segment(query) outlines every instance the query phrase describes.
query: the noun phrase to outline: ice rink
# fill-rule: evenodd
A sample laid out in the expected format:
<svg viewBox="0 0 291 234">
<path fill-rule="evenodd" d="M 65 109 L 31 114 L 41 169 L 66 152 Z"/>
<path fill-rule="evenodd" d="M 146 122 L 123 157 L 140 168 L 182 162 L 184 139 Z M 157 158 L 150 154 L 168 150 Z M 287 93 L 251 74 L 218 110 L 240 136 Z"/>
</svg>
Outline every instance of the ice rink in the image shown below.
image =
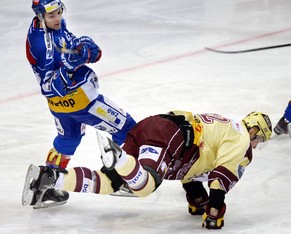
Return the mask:
<svg viewBox="0 0 291 234">
<path fill-rule="evenodd" d="M 291 0 L 112 0 L 82 1 L 64 0 L 67 9 L 64 15 L 68 28 L 77 36 L 87 35 L 93 38 L 102 49 L 104 55 L 98 63 L 90 65 L 98 74 L 100 82 L 100 92 L 109 97 L 138 120 L 153 114 L 164 113 L 172 109 L 183 109 L 196 113 L 213 112 L 232 118 L 242 118 L 248 113 L 254 110 L 268 113 L 274 126 L 282 115 L 291 96 L 291 47 L 240 54 L 221 54 L 205 51 L 205 46 L 224 50 L 238 50 L 289 43 L 291 36 Z M 201 217 L 193 217 L 188 214 L 184 192 L 179 181 L 164 181 L 157 191 L 147 198 L 127 198 L 89 194 L 73 194 L 66 205 L 49 209 L 36 210 L 21 205 L 21 195 L 27 167 L 31 164 L 43 164 L 56 134 L 54 122 L 25 55 L 25 41 L 28 28 L 34 15 L 29 0 L 1 1 L 0 26 L 1 30 L 0 45 L 1 58 L 0 115 L 0 234 L 13 234 L 88 234 L 95 233 L 110 234 L 120 233 L 133 234 L 200 233 L 215 232 L 201 228 Z M 291 139 L 286 136 L 274 137 L 264 149 L 254 151 L 254 157 L 241 180 L 226 196 L 227 210 L 225 216 L 225 227 L 219 233 L 250 234 L 248 233 L 273 234 L 291 233 L 291 190 L 290 186 L 291 168 Z M 88 126 L 87 133 L 68 166 L 85 166 L 95 170 L 102 167 L 94 129 Z"/>
</svg>

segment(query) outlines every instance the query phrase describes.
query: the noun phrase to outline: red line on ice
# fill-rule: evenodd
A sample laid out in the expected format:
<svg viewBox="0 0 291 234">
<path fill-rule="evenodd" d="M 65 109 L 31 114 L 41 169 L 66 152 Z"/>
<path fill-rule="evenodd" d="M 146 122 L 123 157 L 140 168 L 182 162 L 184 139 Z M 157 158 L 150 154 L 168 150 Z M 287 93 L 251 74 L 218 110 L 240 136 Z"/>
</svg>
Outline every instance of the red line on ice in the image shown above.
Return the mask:
<svg viewBox="0 0 291 234">
<path fill-rule="evenodd" d="M 148 63 L 138 65 L 113 72 L 102 75 L 99 77 L 108 77 L 124 73 L 133 71 L 160 64 L 166 63 L 185 58 L 194 56 L 208 52 L 207 50 L 201 49 L 202 50 L 198 50 L 183 54 L 174 56 Z M 223 48 L 248 42 L 271 36 L 278 34 L 284 33 L 291 30 L 291 26 L 290 28 L 286 28 L 281 30 L 267 33 L 248 38 L 228 43 L 217 46 L 211 47 L 216 49 L 220 48 Z M 36 95 L 39 93 L 37 92 L 32 92 L 34 93 L 30 93 L 9 98 L 1 100 L 0 99 L 0 104 L 3 104 L 9 102 L 16 101 L 20 99 Z"/>
</svg>

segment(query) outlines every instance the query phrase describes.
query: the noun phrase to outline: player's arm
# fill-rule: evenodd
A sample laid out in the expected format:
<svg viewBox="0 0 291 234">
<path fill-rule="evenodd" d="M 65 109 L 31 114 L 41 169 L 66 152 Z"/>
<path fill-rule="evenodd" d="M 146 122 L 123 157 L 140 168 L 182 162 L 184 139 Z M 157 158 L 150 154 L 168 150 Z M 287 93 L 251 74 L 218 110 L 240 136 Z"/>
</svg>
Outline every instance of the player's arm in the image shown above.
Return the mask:
<svg viewBox="0 0 291 234">
<path fill-rule="evenodd" d="M 244 157 L 240 159 L 242 157 L 234 157 L 233 161 L 228 162 L 218 166 L 209 174 L 209 182 L 208 184 L 210 189 L 209 196 L 209 201 L 206 207 L 206 211 L 203 216 L 203 227 L 210 229 L 220 229 L 224 224 L 224 216 L 226 209 L 226 205 L 224 201 L 226 193 L 237 183 L 242 176 L 244 171 L 245 167 L 250 163 L 252 154 L 251 152 L 251 148 L 249 148 L 246 153 Z"/>
<path fill-rule="evenodd" d="M 102 52 L 98 45 L 91 38 L 87 36 L 83 36 L 79 38 L 75 37 L 71 40 L 70 45 L 70 49 L 76 52 L 74 53 L 65 53 L 65 52 L 61 54 L 61 60 L 64 67 L 68 72 L 73 72 L 77 70 L 80 67 L 87 63 L 93 63 L 98 62 L 102 55 Z"/>
<path fill-rule="evenodd" d="M 43 95 L 48 97 L 55 96 L 60 96 L 62 97 L 66 95 L 70 86 L 72 83 L 71 76 L 68 71 L 61 67 L 57 61 L 55 61 L 54 53 L 54 49 L 52 45 L 46 45 L 44 39 L 41 37 L 32 37 L 28 39 L 28 44 L 30 45 L 29 50 L 29 55 L 30 59 L 29 60 L 31 64 L 41 89 Z"/>
</svg>

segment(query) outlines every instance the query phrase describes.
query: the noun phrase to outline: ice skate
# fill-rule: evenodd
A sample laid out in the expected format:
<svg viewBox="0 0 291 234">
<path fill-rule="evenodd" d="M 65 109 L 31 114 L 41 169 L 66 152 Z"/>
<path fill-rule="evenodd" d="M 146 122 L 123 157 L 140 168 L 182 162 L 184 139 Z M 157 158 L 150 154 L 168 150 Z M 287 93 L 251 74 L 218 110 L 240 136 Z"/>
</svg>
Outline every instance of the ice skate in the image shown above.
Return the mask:
<svg viewBox="0 0 291 234">
<path fill-rule="evenodd" d="M 289 123 L 289 121 L 287 121 L 283 116 L 279 121 L 274 128 L 274 132 L 278 135 L 284 134 L 288 134 L 288 131 L 290 136 L 290 131 L 287 130 L 290 129 L 291 129 L 291 127 Z"/>
<path fill-rule="evenodd" d="M 112 170 L 115 166 L 118 158 L 121 154 L 121 150 L 119 146 L 111 140 L 105 136 L 97 132 L 97 137 L 101 153 L 101 157 L 103 165 L 109 170 Z"/>
<path fill-rule="evenodd" d="M 113 192 L 115 193 L 109 194 L 113 196 L 128 197 L 137 197 L 129 188 L 127 184 L 123 184 L 119 189 L 120 190 Z"/>
<path fill-rule="evenodd" d="M 59 190 L 54 190 L 53 186 L 58 176 L 57 169 L 51 169 L 47 167 L 43 166 L 36 166 L 31 164 L 28 169 L 24 185 L 22 197 L 22 205 L 31 205 L 35 209 L 44 208 L 61 205 L 67 202 L 69 197 L 69 193 L 65 191 Z"/>
<path fill-rule="evenodd" d="M 111 140 L 105 136 L 97 132 L 97 137 L 101 154 L 101 159 L 104 166 L 109 170 L 113 170 L 121 153 L 121 148 Z M 137 197 L 130 189 L 126 183 L 124 182 L 125 183 L 118 188 L 120 189 L 116 191 L 109 195 L 115 196 L 128 197 Z"/>
</svg>

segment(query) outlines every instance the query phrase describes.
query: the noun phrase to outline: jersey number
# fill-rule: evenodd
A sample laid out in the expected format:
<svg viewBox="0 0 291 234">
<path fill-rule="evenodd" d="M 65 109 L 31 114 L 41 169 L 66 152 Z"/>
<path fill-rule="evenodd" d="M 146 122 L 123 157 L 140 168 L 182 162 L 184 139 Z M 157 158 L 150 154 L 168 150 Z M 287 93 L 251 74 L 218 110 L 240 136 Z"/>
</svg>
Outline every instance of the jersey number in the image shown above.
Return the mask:
<svg viewBox="0 0 291 234">
<path fill-rule="evenodd" d="M 228 119 L 220 115 L 216 114 L 210 114 L 206 113 L 208 114 L 199 114 L 199 115 L 203 122 L 207 123 L 205 124 L 210 124 L 214 122 L 215 121 L 217 121 L 223 123 L 229 123 L 230 121 L 230 119 Z"/>
</svg>

